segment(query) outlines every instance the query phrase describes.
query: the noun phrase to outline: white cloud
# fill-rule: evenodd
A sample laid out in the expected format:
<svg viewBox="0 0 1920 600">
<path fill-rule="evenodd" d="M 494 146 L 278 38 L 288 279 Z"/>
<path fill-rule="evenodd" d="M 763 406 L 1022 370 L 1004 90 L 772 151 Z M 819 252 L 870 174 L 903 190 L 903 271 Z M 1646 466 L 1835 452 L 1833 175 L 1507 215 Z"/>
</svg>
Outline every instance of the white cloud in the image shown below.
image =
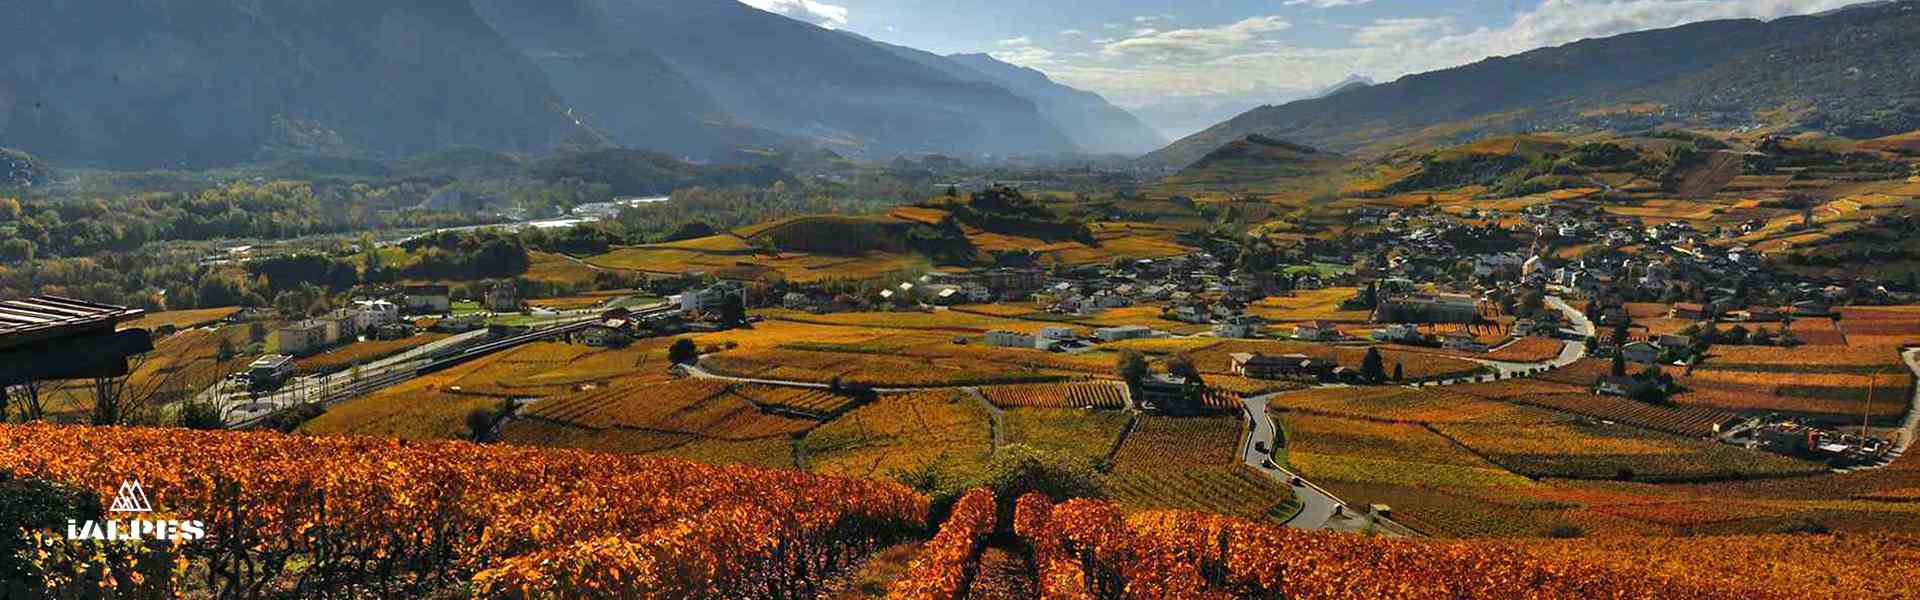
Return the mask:
<svg viewBox="0 0 1920 600">
<path fill-rule="evenodd" d="M 1135 59 L 1154 62 L 1190 61 L 1203 60 L 1233 53 L 1264 42 L 1267 34 L 1291 28 L 1290 22 L 1276 16 L 1258 16 L 1220 27 L 1184 29 L 1161 31 L 1150 28 L 1135 31 L 1132 37 L 1106 44 L 1101 49 L 1103 54 L 1111 57 Z"/>
<path fill-rule="evenodd" d="M 1085 36 L 1087 32 L 1077 29 L 1066 29 L 1058 32 L 1058 35 L 1065 36 Z"/>
<path fill-rule="evenodd" d="M 1288 0 L 1283 4 L 1286 6 L 1294 6 L 1307 5 L 1312 7 L 1321 9 L 1338 7 L 1362 5 L 1372 2 L 1372 0 Z"/>
<path fill-rule="evenodd" d="M 739 0 L 745 4 L 758 9 L 830 29 L 844 28 L 848 23 L 849 11 L 845 6 L 824 3 L 813 0 Z"/>
<path fill-rule="evenodd" d="M 1410 43 L 1429 38 L 1436 33 L 1444 33 L 1452 29 L 1454 21 L 1451 17 L 1429 18 L 1419 18 L 1401 18 L 1379 19 L 1358 28 L 1352 38 L 1353 43 L 1365 46 L 1377 46 Z"/>
<path fill-rule="evenodd" d="M 1197 96 L 1277 99 L 1324 87 L 1358 73 L 1386 82 L 1404 75 L 1452 67 L 1488 58 L 1587 39 L 1706 20 L 1733 18 L 1772 18 L 1823 11 L 1853 4 L 1859 0 L 1544 0 L 1537 8 L 1517 14 L 1510 22 L 1498 26 L 1469 28 L 1447 16 L 1414 16 L 1375 20 L 1356 27 L 1345 44 L 1331 47 L 1291 44 L 1273 35 L 1293 25 L 1279 16 L 1261 16 L 1218 27 L 1166 30 L 1093 41 L 1100 50 L 1090 58 L 1038 53 L 1021 58 L 1046 61 L 1021 63 L 1042 68 L 1057 80 L 1098 92 L 1123 105 L 1138 106 L 1172 96 Z M 1368 0 L 1287 0 L 1291 3 L 1323 7 L 1363 4 Z"/>
<path fill-rule="evenodd" d="M 996 45 L 1001 48 L 988 54 L 996 59 L 1012 64 L 1037 68 L 1044 67 L 1052 67 L 1056 65 L 1053 59 L 1055 55 L 1051 50 L 1034 45 L 1031 39 L 1026 37 L 1020 37 L 997 41 Z"/>
</svg>

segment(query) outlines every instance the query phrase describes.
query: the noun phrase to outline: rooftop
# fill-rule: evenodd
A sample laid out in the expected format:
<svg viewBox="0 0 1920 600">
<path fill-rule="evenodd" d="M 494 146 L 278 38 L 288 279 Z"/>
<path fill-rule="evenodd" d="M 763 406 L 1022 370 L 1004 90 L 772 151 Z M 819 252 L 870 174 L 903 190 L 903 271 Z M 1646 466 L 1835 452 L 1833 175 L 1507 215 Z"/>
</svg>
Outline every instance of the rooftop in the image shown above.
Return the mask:
<svg viewBox="0 0 1920 600">
<path fill-rule="evenodd" d="M 143 310 L 51 296 L 43 296 L 20 300 L 0 301 L 0 349 L 66 336 L 83 331 L 102 329 L 109 330 L 116 324 L 137 318 Z"/>
</svg>

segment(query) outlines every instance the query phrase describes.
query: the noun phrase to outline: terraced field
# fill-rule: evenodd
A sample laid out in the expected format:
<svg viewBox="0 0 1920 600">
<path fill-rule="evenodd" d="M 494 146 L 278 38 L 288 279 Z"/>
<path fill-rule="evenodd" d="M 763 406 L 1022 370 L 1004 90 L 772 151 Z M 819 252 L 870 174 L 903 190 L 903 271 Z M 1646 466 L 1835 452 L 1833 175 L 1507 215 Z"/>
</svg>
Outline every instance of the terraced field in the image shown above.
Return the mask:
<svg viewBox="0 0 1920 600">
<path fill-rule="evenodd" d="M 985 409 L 961 391 L 943 390 L 900 395 L 886 395 L 808 433 L 799 443 L 807 467 L 815 472 L 856 477 L 886 477 L 939 463 L 955 472 L 970 475 L 978 470 L 992 451 L 991 423 Z"/>
<path fill-rule="evenodd" d="M 1242 422 L 1236 418 L 1193 418 L 1145 417 L 1119 449 L 1106 489 L 1116 501 L 1131 509 L 1169 508 L 1199 510 L 1253 518 L 1286 516 L 1290 510 L 1291 492 L 1237 461 Z"/>
<path fill-rule="evenodd" d="M 1087 382 L 1081 383 L 1043 384 L 983 387 L 979 391 L 993 403 L 1002 408 L 1066 408 L 1116 410 L 1125 408 L 1127 404 L 1124 393 L 1119 385 L 1109 382 Z"/>
</svg>

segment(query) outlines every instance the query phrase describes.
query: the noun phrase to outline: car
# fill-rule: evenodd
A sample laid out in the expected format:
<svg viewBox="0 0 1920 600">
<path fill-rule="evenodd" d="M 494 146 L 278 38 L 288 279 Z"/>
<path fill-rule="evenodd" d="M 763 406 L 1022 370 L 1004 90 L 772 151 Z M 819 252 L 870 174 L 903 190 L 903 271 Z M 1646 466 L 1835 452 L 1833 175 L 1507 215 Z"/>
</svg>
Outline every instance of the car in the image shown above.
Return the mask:
<svg viewBox="0 0 1920 600">
<path fill-rule="evenodd" d="M 1290 481 L 1290 485 L 1294 487 L 1305 487 L 1306 483 L 1304 479 L 1298 476 L 1293 476 Z"/>
<path fill-rule="evenodd" d="M 1254 449 L 1259 452 L 1264 453 L 1270 452 L 1267 445 L 1264 441 L 1256 441 L 1254 444 Z"/>
</svg>

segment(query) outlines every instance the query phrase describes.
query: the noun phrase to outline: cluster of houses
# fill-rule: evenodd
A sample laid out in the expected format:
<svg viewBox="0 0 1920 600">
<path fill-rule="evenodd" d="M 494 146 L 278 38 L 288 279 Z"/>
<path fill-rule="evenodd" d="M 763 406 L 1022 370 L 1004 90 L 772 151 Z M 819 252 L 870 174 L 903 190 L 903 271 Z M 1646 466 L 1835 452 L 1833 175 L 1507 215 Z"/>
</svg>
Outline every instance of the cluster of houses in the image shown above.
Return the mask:
<svg viewBox="0 0 1920 600">
<path fill-rule="evenodd" d="M 1885 461 L 1893 445 L 1886 440 L 1871 436 L 1851 434 L 1824 428 L 1795 418 L 1769 415 L 1760 419 L 1760 425 L 1750 432 L 1756 445 L 1769 451 L 1851 465 L 1870 464 Z"/>
<path fill-rule="evenodd" d="M 444 285 L 413 285 L 402 287 L 393 299 L 358 299 L 348 306 L 323 315 L 287 323 L 276 330 L 277 351 L 283 355 L 304 356 L 364 338 L 380 340 L 403 339 L 419 333 L 414 324 L 403 319 L 403 314 L 450 314 L 432 326 L 435 331 L 454 333 L 475 330 L 486 326 L 485 315 L 451 315 L 452 297 L 449 287 Z M 490 285 L 480 302 L 485 309 L 496 312 L 520 311 L 521 303 L 517 288 L 510 280 Z"/>
<path fill-rule="evenodd" d="M 984 336 L 984 343 L 989 346 L 1011 348 L 1029 348 L 1048 351 L 1068 352 L 1086 349 L 1095 343 L 1112 343 L 1126 340 L 1169 337 L 1170 333 L 1137 325 L 1126 325 L 1093 329 L 1091 336 L 1082 335 L 1077 328 L 1061 326 L 1046 327 L 1034 334 L 1001 330 L 989 331 Z"/>
<path fill-rule="evenodd" d="M 277 351 L 284 355 L 303 356 L 331 347 L 356 341 L 363 335 L 376 339 L 400 339 L 413 335 L 415 331 L 413 325 L 402 320 L 400 306 L 386 299 L 355 300 L 352 306 L 335 310 L 325 315 L 288 323 L 277 330 Z"/>
</svg>

